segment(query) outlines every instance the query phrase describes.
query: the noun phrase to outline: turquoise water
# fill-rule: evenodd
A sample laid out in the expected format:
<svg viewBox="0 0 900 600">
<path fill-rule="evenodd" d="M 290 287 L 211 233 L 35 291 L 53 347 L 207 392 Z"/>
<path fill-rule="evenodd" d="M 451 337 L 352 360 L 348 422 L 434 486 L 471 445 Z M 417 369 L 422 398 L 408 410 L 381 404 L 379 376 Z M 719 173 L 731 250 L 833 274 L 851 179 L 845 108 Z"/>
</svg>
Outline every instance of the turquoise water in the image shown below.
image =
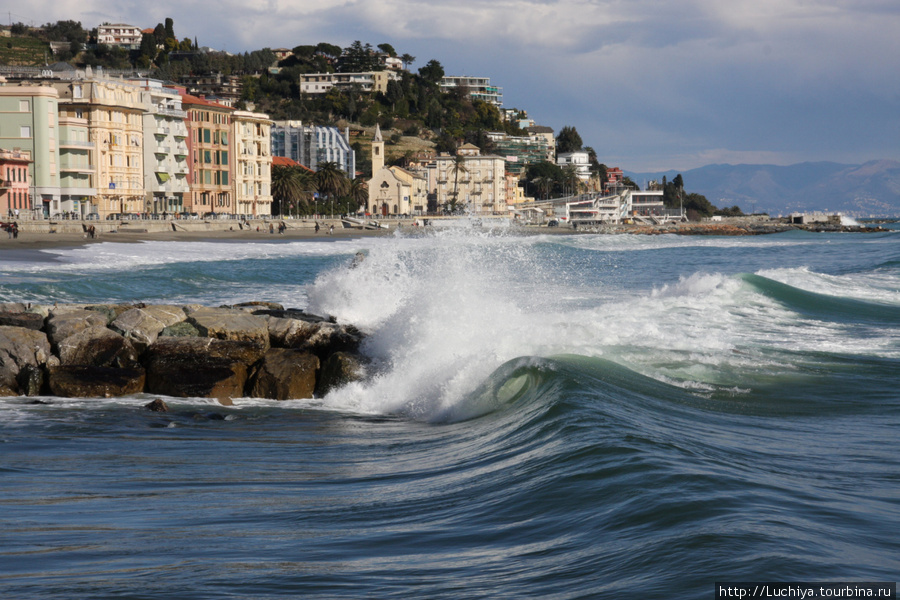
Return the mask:
<svg viewBox="0 0 900 600">
<path fill-rule="evenodd" d="M 364 349 L 373 361 L 366 379 L 322 398 L 282 402 L 247 398 L 228 408 L 200 399 L 166 399 L 173 411 L 162 415 L 140 410 L 150 397 L 100 399 L 0 398 L 0 598 L 710 598 L 714 581 L 896 581 L 900 568 L 900 248 L 896 234 L 783 234 L 755 237 L 529 236 L 453 231 L 429 236 L 298 242 L 100 244 L 0 263 L 0 301 L 83 302 L 132 301 L 217 304 L 266 299 L 355 323 L 369 334 Z M 368 254 L 362 265 L 348 268 L 357 251 Z"/>
</svg>

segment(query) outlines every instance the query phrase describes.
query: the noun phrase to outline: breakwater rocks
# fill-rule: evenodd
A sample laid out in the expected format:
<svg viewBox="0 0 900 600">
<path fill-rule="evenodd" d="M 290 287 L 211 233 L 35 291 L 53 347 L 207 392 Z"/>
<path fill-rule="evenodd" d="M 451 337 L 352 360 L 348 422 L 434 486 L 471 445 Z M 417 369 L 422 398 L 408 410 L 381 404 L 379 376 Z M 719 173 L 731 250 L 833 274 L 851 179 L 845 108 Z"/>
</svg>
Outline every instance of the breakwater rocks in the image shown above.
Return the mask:
<svg viewBox="0 0 900 600">
<path fill-rule="evenodd" d="M 0 396 L 28 396 L 49 395 L 85 398 L 124 396 L 143 392 L 178 397 L 207 397 L 229 406 L 233 398 L 254 397 L 281 400 L 309 398 L 361 377 L 364 361 L 358 351 L 364 335 L 354 327 L 272 303 L 252 302 L 222 307 L 131 304 L 74 304 L 54 305 L 0 304 Z"/>
</svg>

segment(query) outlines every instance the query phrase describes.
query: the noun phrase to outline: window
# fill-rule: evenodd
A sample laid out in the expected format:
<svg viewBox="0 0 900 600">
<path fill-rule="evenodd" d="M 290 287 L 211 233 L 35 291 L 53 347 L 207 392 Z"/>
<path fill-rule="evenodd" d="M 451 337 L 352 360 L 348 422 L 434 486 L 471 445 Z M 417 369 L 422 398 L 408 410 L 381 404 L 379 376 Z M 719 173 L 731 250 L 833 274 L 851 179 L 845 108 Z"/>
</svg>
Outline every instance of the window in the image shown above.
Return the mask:
<svg viewBox="0 0 900 600">
<path fill-rule="evenodd" d="M 209 129 L 203 129 L 203 142 L 206 143 L 210 143 L 211 141 L 211 137 L 210 133 L 211 133 Z"/>
<path fill-rule="evenodd" d="M 20 100 L 19 103 L 19 111 L 22 112 L 30 112 L 30 105 L 28 100 Z"/>
<path fill-rule="evenodd" d="M 20 126 L 20 137 L 23 138 L 31 138 L 31 130 L 30 126 Z"/>
</svg>

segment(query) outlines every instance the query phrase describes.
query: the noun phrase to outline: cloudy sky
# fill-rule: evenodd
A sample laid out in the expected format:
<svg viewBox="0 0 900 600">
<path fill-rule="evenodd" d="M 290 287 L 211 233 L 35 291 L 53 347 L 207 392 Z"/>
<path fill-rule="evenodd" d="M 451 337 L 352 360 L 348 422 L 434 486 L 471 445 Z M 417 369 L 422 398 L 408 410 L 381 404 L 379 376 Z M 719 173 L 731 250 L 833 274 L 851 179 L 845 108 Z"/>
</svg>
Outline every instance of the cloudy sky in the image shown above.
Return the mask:
<svg viewBox="0 0 900 600">
<path fill-rule="evenodd" d="M 34 0 L 9 6 L 6 19 L 38 24 L 72 18 L 88 29 L 106 21 L 151 27 L 171 16 L 178 36 L 232 52 L 327 42 L 346 47 L 356 39 L 374 46 L 386 42 L 416 57 L 413 70 L 436 58 L 450 75 L 486 76 L 503 89 L 505 106 L 523 109 L 539 124 L 559 130 L 566 125 L 575 126 L 586 144 L 595 148 L 602 162 L 634 171 L 688 169 L 713 163 L 754 163 L 785 164 L 824 160 L 858 164 L 873 159 L 900 159 L 900 1 L 891 0 L 222 0 L 218 2 L 107 0 Z"/>
</svg>

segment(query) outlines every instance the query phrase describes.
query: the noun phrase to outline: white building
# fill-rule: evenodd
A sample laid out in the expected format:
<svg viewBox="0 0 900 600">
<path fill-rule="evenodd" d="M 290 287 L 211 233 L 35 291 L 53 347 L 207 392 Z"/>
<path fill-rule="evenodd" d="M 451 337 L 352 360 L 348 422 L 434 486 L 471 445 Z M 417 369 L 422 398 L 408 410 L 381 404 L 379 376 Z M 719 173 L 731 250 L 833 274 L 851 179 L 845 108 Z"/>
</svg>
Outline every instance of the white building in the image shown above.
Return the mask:
<svg viewBox="0 0 900 600">
<path fill-rule="evenodd" d="M 324 94 L 334 88 L 341 90 L 350 90 L 355 88 L 368 93 L 386 92 L 389 81 L 400 81 L 401 75 L 393 70 L 377 71 L 356 73 L 323 73 L 301 74 L 299 78 L 300 92 L 311 95 Z"/>
<path fill-rule="evenodd" d="M 490 84 L 490 78 L 484 77 L 458 76 L 445 76 L 440 83 L 440 87 L 442 91 L 447 92 L 455 88 L 462 88 L 466 90 L 469 97 L 473 99 L 478 99 L 494 105 L 498 107 L 502 106 L 502 88 Z"/>
<path fill-rule="evenodd" d="M 319 164 L 325 162 L 336 162 L 351 180 L 356 177 L 355 151 L 350 147 L 348 128 L 341 132 L 335 127 L 325 127 L 309 125 L 305 126 L 299 121 L 287 120 L 289 121 L 275 121 L 271 133 L 272 155 L 290 158 L 316 171 Z"/>
<path fill-rule="evenodd" d="M 584 151 L 575 151 L 577 152 L 561 153 L 557 153 L 557 165 L 563 169 L 570 166 L 574 166 L 577 175 L 580 180 L 584 182 L 588 181 L 591 176 L 589 154 Z"/>
<path fill-rule="evenodd" d="M 266 114 L 238 110 L 233 113 L 232 120 L 234 131 L 232 138 L 234 159 L 233 180 L 235 188 L 235 210 L 237 214 L 254 216 L 271 216 L 271 167 L 272 163 L 271 142 L 271 131 L 273 123 Z"/>
<path fill-rule="evenodd" d="M 97 30 L 97 40 L 99 44 L 120 47 L 127 49 L 136 49 L 140 48 L 142 37 L 142 30 L 135 26 L 124 24 L 105 24 L 99 26 Z"/>
</svg>

